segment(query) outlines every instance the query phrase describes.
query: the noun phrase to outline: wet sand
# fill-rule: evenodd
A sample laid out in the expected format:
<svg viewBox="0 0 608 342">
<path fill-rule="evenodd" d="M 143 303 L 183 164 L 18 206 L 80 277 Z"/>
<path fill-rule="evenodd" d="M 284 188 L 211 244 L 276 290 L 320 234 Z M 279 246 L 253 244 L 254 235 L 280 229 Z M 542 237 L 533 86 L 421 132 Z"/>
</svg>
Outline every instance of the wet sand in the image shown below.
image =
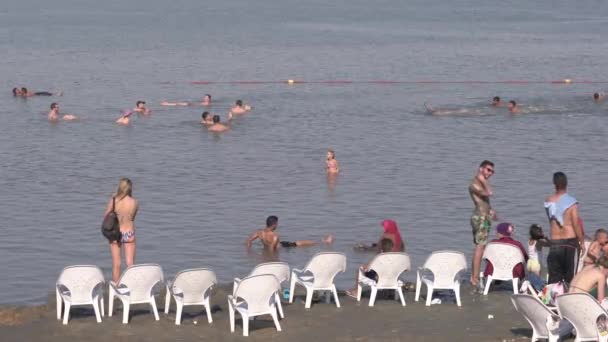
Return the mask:
<svg viewBox="0 0 608 342">
<path fill-rule="evenodd" d="M 471 287 L 464 286 L 462 290 L 462 308 L 456 307 L 452 295 L 440 296 L 444 303 L 425 307 L 423 294 L 420 302 L 414 302 L 414 290 L 405 291 L 407 307 L 402 307 L 399 302 L 392 299 L 378 299 L 374 307 L 368 307 L 367 292 L 360 303 L 350 297 L 340 294 L 341 308 L 337 308 L 333 303 L 315 302 L 310 310 L 304 309 L 303 294 L 297 290 L 293 305 L 284 303 L 285 319 L 281 320 L 282 332 L 277 332 L 270 317 L 259 317 L 250 327 L 249 341 L 273 340 L 306 341 L 529 341 L 532 332 L 524 318 L 514 310 L 509 298 L 510 286 L 492 291 L 487 297 L 471 293 Z M 49 304 L 36 307 L 4 307 L 0 309 L 0 335 L 2 341 L 64 341 L 68 340 L 113 341 L 198 341 L 202 340 L 221 341 L 243 340 L 241 323 L 237 313 L 236 333 L 230 334 L 226 297 L 227 287 L 223 286 L 215 291 L 211 301 L 214 306 L 212 324 L 208 324 L 202 307 L 185 307 L 181 326 L 176 326 L 174 301 L 168 315 L 164 314 L 164 293 L 157 297 L 160 319 L 156 322 L 147 305 L 134 305 L 128 326 L 121 323 L 122 307 L 117 299 L 113 317 L 103 317 L 103 323 L 97 324 L 92 309 L 84 308 L 73 309 L 68 326 L 64 326 L 55 317 L 54 295 L 49 295 Z"/>
</svg>

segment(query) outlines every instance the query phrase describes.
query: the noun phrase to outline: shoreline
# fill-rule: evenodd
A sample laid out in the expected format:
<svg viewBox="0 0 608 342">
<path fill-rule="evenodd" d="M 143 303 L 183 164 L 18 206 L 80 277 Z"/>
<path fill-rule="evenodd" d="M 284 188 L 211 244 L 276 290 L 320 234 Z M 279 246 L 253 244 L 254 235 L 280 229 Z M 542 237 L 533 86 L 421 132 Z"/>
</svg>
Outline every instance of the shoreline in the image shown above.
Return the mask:
<svg viewBox="0 0 608 342">
<path fill-rule="evenodd" d="M 406 307 L 392 299 L 392 292 L 377 300 L 374 307 L 368 307 L 369 291 L 365 292 L 360 303 L 340 291 L 341 308 L 337 308 L 334 303 L 314 302 L 310 310 L 304 308 L 304 293 L 302 288 L 296 288 L 296 296 L 293 304 L 283 303 L 285 318 L 281 320 L 282 331 L 277 333 L 271 318 L 263 316 L 250 325 L 249 339 L 253 341 L 272 339 L 299 341 L 319 340 L 352 341 L 522 341 L 531 339 L 532 330 L 521 314 L 516 312 L 510 300 L 511 285 L 495 286 L 488 296 L 471 294 L 472 289 L 468 283 L 461 287 L 462 304 L 460 308 L 455 304 L 453 295 L 448 292 L 433 296 L 442 299 L 443 303 L 426 307 L 424 303 L 425 290 L 423 289 L 419 303 L 414 301 L 415 289 L 405 290 Z M 175 305 L 173 299 L 169 315 L 164 315 L 164 288 L 157 297 L 160 320 L 156 322 L 147 305 L 136 305 L 132 308 L 129 324 L 122 325 L 122 307 L 117 299 L 113 317 L 104 316 L 101 323 L 96 323 L 92 307 L 72 308 L 68 325 L 63 325 L 56 317 L 54 292 L 50 294 L 47 304 L 35 306 L 0 306 L 0 335 L 7 341 L 29 340 L 44 341 L 63 341 L 70 338 L 78 340 L 105 341 L 114 338 L 125 339 L 167 341 L 172 340 L 187 341 L 205 339 L 216 341 L 243 339 L 240 317 L 237 313 L 236 332 L 230 334 L 226 296 L 232 288 L 227 285 L 220 285 L 215 289 L 211 298 L 213 323 L 208 324 L 202 307 L 185 307 L 180 327 L 175 325 Z"/>
</svg>

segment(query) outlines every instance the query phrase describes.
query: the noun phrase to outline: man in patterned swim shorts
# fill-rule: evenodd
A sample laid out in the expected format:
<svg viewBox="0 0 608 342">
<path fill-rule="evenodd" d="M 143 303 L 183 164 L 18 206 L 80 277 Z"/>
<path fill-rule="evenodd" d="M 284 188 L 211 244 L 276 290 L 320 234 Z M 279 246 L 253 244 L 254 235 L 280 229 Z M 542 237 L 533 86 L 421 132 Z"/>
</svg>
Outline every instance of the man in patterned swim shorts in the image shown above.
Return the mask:
<svg viewBox="0 0 608 342">
<path fill-rule="evenodd" d="M 469 185 L 469 193 L 475 206 L 473 213 L 470 220 L 473 234 L 473 241 L 475 245 L 472 266 L 471 283 L 476 289 L 479 282 L 479 276 L 481 261 L 488 239 L 488 235 L 491 228 L 492 219 L 495 219 L 495 214 L 490 205 L 490 198 L 493 194 L 489 183 L 489 179 L 494 173 L 494 164 L 490 161 L 484 160 L 480 165 L 477 173 Z"/>
</svg>

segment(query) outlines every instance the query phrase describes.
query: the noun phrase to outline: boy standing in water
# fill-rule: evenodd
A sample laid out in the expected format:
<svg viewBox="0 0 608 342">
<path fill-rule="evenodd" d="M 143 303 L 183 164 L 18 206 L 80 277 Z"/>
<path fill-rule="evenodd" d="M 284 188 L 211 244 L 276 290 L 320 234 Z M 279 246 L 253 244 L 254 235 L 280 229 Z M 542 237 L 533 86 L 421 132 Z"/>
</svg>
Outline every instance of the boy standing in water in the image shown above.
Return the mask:
<svg viewBox="0 0 608 342">
<path fill-rule="evenodd" d="M 278 248 L 279 244 L 284 247 L 306 247 L 316 245 L 320 242 L 309 240 L 297 240 L 292 242 L 288 241 L 279 241 L 279 236 L 275 231 L 278 226 L 278 216 L 269 216 L 267 219 L 265 228 L 254 232 L 250 235 L 246 241 L 246 246 L 250 249 L 252 242 L 258 239 L 262 242 L 264 248 L 275 252 Z M 333 235 L 328 235 L 322 239 L 321 242 L 328 245 L 333 243 Z"/>
<path fill-rule="evenodd" d="M 472 263 L 472 272 L 470 281 L 473 287 L 477 287 L 479 283 L 479 277 L 481 261 L 488 239 L 488 234 L 491 227 L 492 219 L 495 219 L 495 214 L 490 205 L 490 198 L 493 194 L 492 190 L 489 183 L 489 179 L 494 173 L 494 164 L 490 161 L 484 160 L 479 167 L 476 175 L 471 182 L 468 190 L 475 207 L 470 221 L 472 229 L 474 245 L 475 245 Z"/>
</svg>

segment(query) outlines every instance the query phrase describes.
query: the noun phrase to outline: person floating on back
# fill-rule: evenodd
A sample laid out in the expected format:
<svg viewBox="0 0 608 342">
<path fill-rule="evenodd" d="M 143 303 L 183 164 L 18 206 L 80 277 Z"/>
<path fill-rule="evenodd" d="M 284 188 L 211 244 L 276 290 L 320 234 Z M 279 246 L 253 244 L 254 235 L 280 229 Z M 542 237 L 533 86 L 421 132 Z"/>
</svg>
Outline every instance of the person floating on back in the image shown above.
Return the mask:
<svg viewBox="0 0 608 342">
<path fill-rule="evenodd" d="M 26 88 L 25 87 L 19 88 L 16 87 L 12 89 L 13 96 L 18 97 L 22 97 L 43 96 L 51 96 L 55 95 L 57 96 L 61 96 L 63 95 L 63 91 L 53 92 L 47 91 L 31 92 Z"/>
<path fill-rule="evenodd" d="M 55 122 L 59 121 L 59 118 L 61 115 L 59 111 L 59 107 L 58 103 L 52 103 L 50 106 L 50 110 L 47 117 L 50 122 Z M 74 115 L 70 114 L 64 114 L 61 119 L 65 121 L 73 121 L 78 120 L 78 117 Z"/>
<path fill-rule="evenodd" d="M 280 241 L 279 236 L 276 232 L 278 225 L 278 217 L 274 216 L 269 216 L 266 221 L 266 228 L 259 230 L 257 230 L 250 235 L 246 241 L 247 248 L 251 247 L 254 241 L 259 239 L 262 243 L 265 249 L 272 251 L 276 251 L 278 249 L 279 245 L 285 248 L 292 247 L 305 247 L 317 245 L 321 243 L 324 244 L 329 245 L 333 243 L 334 239 L 332 235 L 325 236 L 321 241 L 307 240 L 285 241 Z"/>
<path fill-rule="evenodd" d="M 190 106 L 195 105 L 210 106 L 211 104 L 211 95 L 206 93 L 201 102 L 171 101 L 166 101 L 164 100 L 160 102 L 161 107 L 162 106 Z"/>
</svg>

